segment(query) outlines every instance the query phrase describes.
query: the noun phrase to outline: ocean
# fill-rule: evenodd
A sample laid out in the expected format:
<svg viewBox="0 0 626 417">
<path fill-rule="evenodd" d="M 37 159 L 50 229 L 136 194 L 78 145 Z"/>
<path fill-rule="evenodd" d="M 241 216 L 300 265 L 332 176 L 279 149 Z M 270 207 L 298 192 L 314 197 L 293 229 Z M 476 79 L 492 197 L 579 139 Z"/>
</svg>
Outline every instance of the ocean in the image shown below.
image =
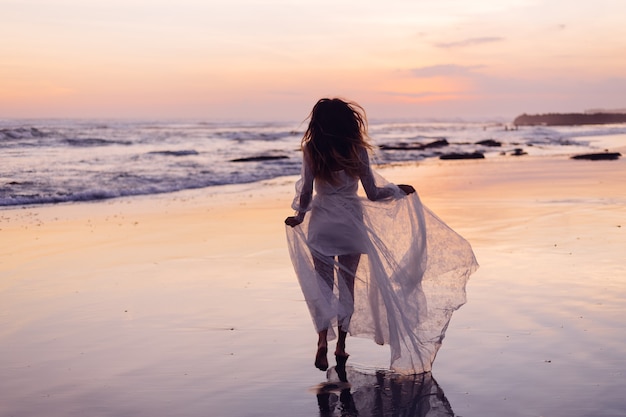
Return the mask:
<svg viewBox="0 0 626 417">
<path fill-rule="evenodd" d="M 300 140 L 306 126 L 305 122 L 231 122 L 120 120 L 57 120 L 0 120 L 0 207 L 34 205 L 97 200 L 127 196 L 165 193 L 228 184 L 246 183 L 299 173 L 301 165 Z M 372 161 L 377 164 L 415 162 L 452 153 L 482 153 L 485 158 L 518 158 L 527 155 L 571 155 L 588 152 L 600 152 L 607 148 L 626 145 L 626 125 L 555 127 L 538 126 L 515 129 L 503 121 L 370 121 L 369 132 L 372 143 L 377 149 Z"/>
</svg>

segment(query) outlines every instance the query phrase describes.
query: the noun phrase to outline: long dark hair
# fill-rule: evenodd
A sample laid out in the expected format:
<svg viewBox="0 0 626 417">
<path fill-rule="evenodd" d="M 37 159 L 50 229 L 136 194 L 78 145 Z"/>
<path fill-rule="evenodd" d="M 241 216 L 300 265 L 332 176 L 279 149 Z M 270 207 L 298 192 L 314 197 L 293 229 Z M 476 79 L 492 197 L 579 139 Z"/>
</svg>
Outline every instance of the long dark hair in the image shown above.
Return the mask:
<svg viewBox="0 0 626 417">
<path fill-rule="evenodd" d="M 335 183 L 336 179 L 334 175 L 335 171 L 343 170 L 352 177 L 358 177 L 363 166 L 362 151 L 371 149 L 371 145 L 367 141 L 367 121 L 364 109 L 356 103 L 336 98 L 323 98 L 316 103 L 311 112 L 309 124 L 302 140 L 302 147 L 305 156 L 312 167 L 314 178 L 331 183 Z"/>
</svg>

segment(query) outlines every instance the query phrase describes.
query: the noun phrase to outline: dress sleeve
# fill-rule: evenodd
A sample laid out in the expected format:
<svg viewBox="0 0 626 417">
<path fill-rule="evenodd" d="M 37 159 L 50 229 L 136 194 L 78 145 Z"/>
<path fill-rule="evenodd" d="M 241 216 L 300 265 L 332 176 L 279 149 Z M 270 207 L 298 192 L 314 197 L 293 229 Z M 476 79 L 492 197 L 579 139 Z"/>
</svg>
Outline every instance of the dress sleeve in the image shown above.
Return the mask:
<svg viewBox="0 0 626 417">
<path fill-rule="evenodd" d="M 292 208 L 297 211 L 297 216 L 301 221 L 304 217 L 305 213 L 311 209 L 311 205 L 313 190 L 313 184 L 314 178 L 312 170 L 308 162 L 308 158 L 304 154 L 303 159 L 300 179 L 296 182 L 296 195 L 292 204 Z"/>
<path fill-rule="evenodd" d="M 383 178 L 379 176 L 375 176 L 370 164 L 367 149 L 362 149 L 359 156 L 362 163 L 360 175 L 360 179 L 367 196 L 369 200 L 375 201 L 389 199 L 396 199 L 404 197 L 406 194 L 398 187 L 394 184 L 390 183 L 382 184 L 377 184 L 376 178 Z"/>
</svg>

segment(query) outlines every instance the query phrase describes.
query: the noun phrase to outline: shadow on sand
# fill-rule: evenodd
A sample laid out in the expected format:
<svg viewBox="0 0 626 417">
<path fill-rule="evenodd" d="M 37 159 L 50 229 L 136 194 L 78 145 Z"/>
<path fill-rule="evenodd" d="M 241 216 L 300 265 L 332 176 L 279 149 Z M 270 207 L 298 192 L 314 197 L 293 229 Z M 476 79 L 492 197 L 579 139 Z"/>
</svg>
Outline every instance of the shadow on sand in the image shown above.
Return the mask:
<svg viewBox="0 0 626 417">
<path fill-rule="evenodd" d="M 339 416 L 343 417 L 354 416 L 372 416 L 381 417 L 385 416 L 420 417 L 454 417 L 454 413 L 442 390 L 430 373 L 415 375 L 400 375 L 387 370 L 360 370 L 344 364 L 331 368 L 327 371 L 328 381 L 315 388 L 321 417 Z"/>
</svg>

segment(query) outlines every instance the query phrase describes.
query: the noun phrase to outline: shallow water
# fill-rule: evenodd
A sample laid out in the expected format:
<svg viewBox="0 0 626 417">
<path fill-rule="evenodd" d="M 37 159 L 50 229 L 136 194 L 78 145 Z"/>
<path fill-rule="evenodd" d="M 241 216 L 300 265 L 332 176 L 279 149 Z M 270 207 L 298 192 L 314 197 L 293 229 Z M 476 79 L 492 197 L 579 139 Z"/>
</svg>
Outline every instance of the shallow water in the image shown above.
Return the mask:
<svg viewBox="0 0 626 417">
<path fill-rule="evenodd" d="M 215 270 L 216 259 L 144 265 L 120 275 L 152 271 L 150 282 L 113 281 L 107 276 L 96 276 L 88 282 L 66 282 L 64 289 L 35 287 L 35 293 L 25 297 L 22 291 L 34 291 L 27 279 L 3 295 L 2 374 L 0 389 L 4 415 L 80 416 L 85 415 L 147 415 L 319 416 L 318 390 L 329 378 L 313 367 L 315 336 L 299 290 L 288 268 L 256 273 L 254 280 L 206 281 L 196 272 L 181 279 L 171 278 L 172 270 L 195 271 Z M 431 375 L 437 380 L 437 391 L 453 412 L 433 415 L 586 416 L 622 416 L 626 405 L 623 393 L 626 364 L 626 328 L 624 324 L 626 285 L 618 265 L 605 265 L 610 270 L 616 267 L 614 276 L 582 274 L 558 260 L 567 256 L 556 253 L 545 254 L 543 260 L 534 253 L 536 265 L 554 264 L 554 273 L 545 270 L 533 275 L 518 254 L 507 254 L 508 248 L 475 247 L 482 266 L 469 283 L 469 303 L 456 312 Z M 351 390 L 359 415 L 392 415 L 402 404 L 420 405 L 419 389 L 413 395 L 392 397 L 392 376 L 386 376 L 387 389 L 371 378 Z M 369 341 L 351 338 L 349 344 L 351 370 L 364 375 L 375 375 L 375 368 L 387 366 L 388 352 Z M 329 401 L 339 410 L 341 389 L 331 391 Z M 386 413 L 375 407 L 383 396 Z M 13 306 L 9 299 L 30 300 Z"/>
</svg>

